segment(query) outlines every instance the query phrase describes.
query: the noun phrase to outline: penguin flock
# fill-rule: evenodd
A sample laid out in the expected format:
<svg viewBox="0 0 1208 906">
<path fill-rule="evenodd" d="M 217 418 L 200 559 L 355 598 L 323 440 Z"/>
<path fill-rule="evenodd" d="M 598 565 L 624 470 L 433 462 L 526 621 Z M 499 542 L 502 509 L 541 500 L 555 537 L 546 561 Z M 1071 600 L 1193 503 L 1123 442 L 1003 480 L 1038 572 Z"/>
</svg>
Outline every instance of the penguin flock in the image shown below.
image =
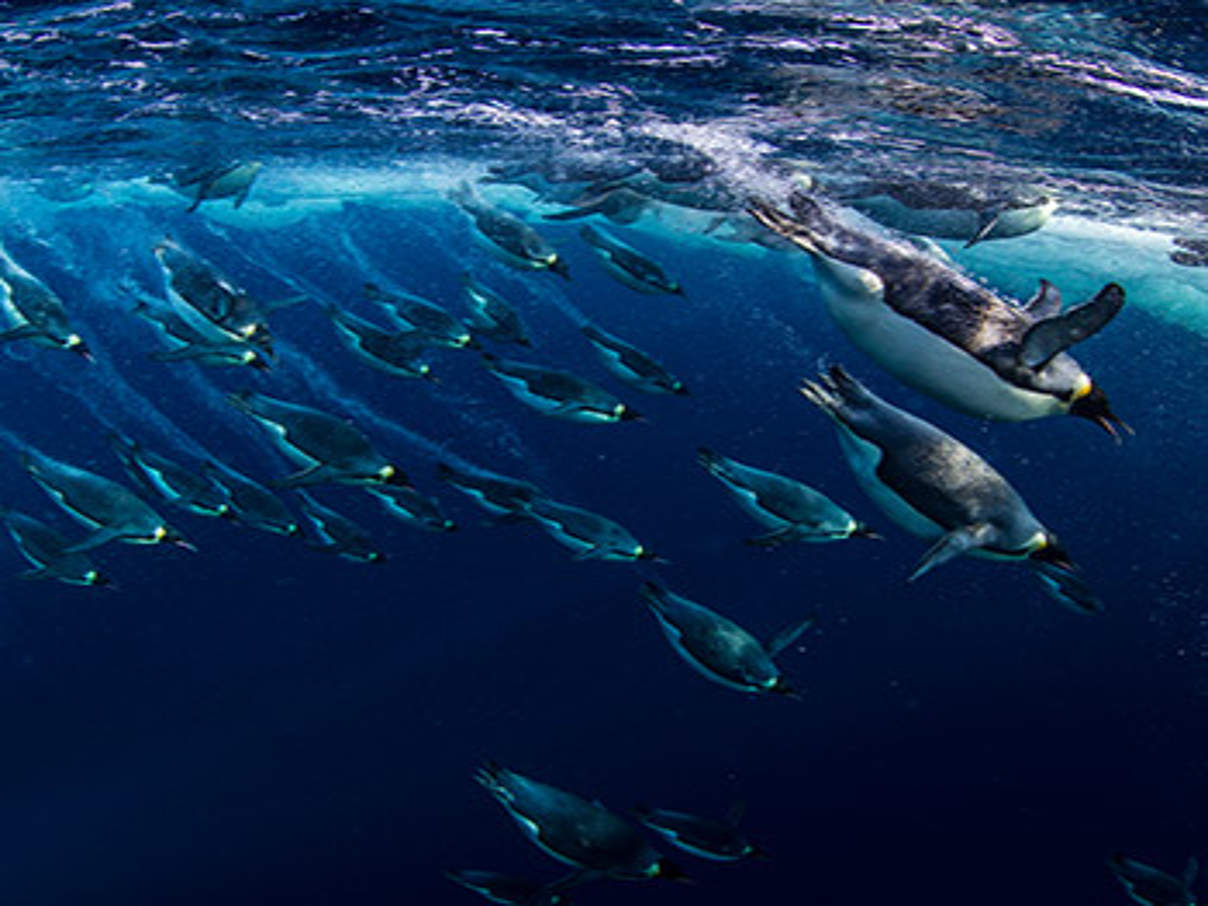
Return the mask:
<svg viewBox="0 0 1208 906">
<path fill-rule="evenodd" d="M 782 198 L 740 190 L 711 168 L 683 160 L 634 168 L 547 161 L 495 168 L 482 183 L 515 183 L 564 208 L 544 217 L 556 221 L 602 218 L 624 226 L 658 206 L 675 205 L 718 214 L 733 239 L 808 254 L 824 308 L 853 345 L 898 381 L 959 412 L 987 420 L 1020 421 L 1066 414 L 1088 420 L 1118 440 L 1131 430 L 1069 350 L 1109 324 L 1124 305 L 1124 289 L 1110 282 L 1092 299 L 1065 310 L 1057 287 L 1045 280 L 1026 304 L 1005 298 L 955 266 L 935 245 L 902 234 L 912 232 L 975 243 L 1005 240 L 1041 228 L 1057 204 L 1044 192 L 992 193 L 887 183 L 831 196 L 796 172 Z M 262 481 L 214 459 L 190 468 L 113 431 L 109 444 L 131 487 L 25 444 L 20 461 L 31 479 L 88 533 L 74 538 L 30 515 L 0 507 L 0 518 L 30 568 L 21 576 L 81 586 L 113 587 L 91 556 L 109 542 L 196 548 L 157 508 L 215 518 L 291 538 L 354 563 L 379 564 L 388 561 L 369 531 L 314 496 L 316 486 L 349 485 L 375 498 L 386 513 L 419 530 L 444 533 L 457 528 L 438 499 L 418 491 L 407 472 L 345 415 L 254 390 L 228 394 L 229 405 L 259 427 L 293 472 Z M 857 484 L 884 518 L 929 545 L 907 578 L 911 582 L 963 554 L 1015 564 L 1029 571 L 1050 597 L 1081 614 L 1099 614 L 1104 606 L 1056 533 L 1038 518 L 1004 476 L 964 442 L 874 394 L 841 364 L 832 361 L 800 386 L 801 397 L 829 419 Z M 537 413 L 585 426 L 642 421 L 628 391 L 686 397 L 690 390 L 659 359 L 588 321 L 579 327 L 584 342 L 626 390 L 622 396 L 573 372 L 527 359 L 536 344 L 516 307 L 468 272 L 458 290 L 468 314 L 460 318 L 431 300 L 365 283 L 362 304 L 379 310 L 378 321 L 315 298 L 342 348 L 366 366 L 392 378 L 438 381 L 430 353 L 436 348 L 474 355 L 517 401 Z M 492 901 L 519 906 L 555 906 L 588 881 L 684 879 L 687 873 L 650 841 L 714 863 L 766 858 L 739 829 L 739 811 L 720 819 L 640 805 L 621 815 L 598 802 L 489 762 L 474 777 L 536 847 L 569 870 L 560 879 L 535 881 L 481 869 L 450 869 L 449 880 Z M 130 289 L 132 313 L 159 333 L 164 348 L 153 359 L 271 373 L 278 356 L 268 318 L 277 309 L 307 301 L 306 295 L 267 302 L 254 297 L 185 245 L 166 238 L 150 249 L 164 282 L 161 296 Z M 633 589 L 676 655 L 706 680 L 743 694 L 800 697 L 775 660 L 815 624 L 817 614 L 800 615 L 765 641 L 714 607 L 691 600 L 644 574 Z M 434 478 L 480 506 L 495 524 L 520 523 L 538 528 L 580 560 L 663 563 L 659 550 L 604 515 L 550 497 L 533 483 L 450 458 L 437 464 Z M 881 531 L 805 482 L 701 447 L 696 461 L 759 527 L 745 542 L 763 547 L 882 539 Z M 0 249 L 1 342 L 26 341 L 92 358 L 55 292 Z M 448 197 L 469 219 L 481 247 L 514 268 L 572 279 L 565 256 L 525 218 L 494 205 L 465 181 Z M 596 224 L 584 223 L 578 233 L 606 272 L 626 287 L 647 295 L 686 296 L 684 287 L 650 256 Z M 1135 900 L 1153 906 L 1193 906 L 1194 860 L 1180 879 L 1120 855 L 1107 864 Z M 262 165 L 234 163 L 208 172 L 178 174 L 171 182 L 191 199 L 190 211 L 215 198 L 243 204 Z M 525 349 L 524 360 L 503 356 L 502 346 Z"/>
</svg>

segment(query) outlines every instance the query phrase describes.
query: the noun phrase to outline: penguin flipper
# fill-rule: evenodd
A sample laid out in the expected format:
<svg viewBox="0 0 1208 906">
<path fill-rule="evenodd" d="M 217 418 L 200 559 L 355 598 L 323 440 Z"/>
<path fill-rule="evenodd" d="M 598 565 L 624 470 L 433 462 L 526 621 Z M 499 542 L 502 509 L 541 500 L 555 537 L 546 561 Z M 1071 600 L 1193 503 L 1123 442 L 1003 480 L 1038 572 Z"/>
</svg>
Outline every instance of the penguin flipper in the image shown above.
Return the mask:
<svg viewBox="0 0 1208 906">
<path fill-rule="evenodd" d="M 945 534 L 926 552 L 914 571 L 907 580 L 912 582 L 933 569 L 975 548 L 982 546 L 992 531 L 991 525 L 982 523 L 976 525 L 960 527 Z"/>
<path fill-rule="evenodd" d="M 283 489 L 306 487 L 331 481 L 336 471 L 326 464 L 319 463 L 292 474 L 284 478 L 271 482 L 272 487 Z"/>
<path fill-rule="evenodd" d="M 1047 280 L 1041 278 L 1039 288 L 1034 296 L 1024 305 L 1024 309 L 1039 321 L 1059 315 L 1062 307 L 1062 298 L 1059 290 Z"/>
<path fill-rule="evenodd" d="M 98 530 L 77 543 L 66 548 L 63 553 L 78 553 L 94 549 L 109 542 L 123 537 L 123 533 L 115 528 L 107 527 Z"/>
<path fill-rule="evenodd" d="M 816 621 L 816 616 L 811 614 L 803 620 L 784 628 L 769 640 L 766 646 L 767 653 L 774 658 L 782 651 L 790 646 L 806 631 L 813 626 Z"/>
<path fill-rule="evenodd" d="M 1028 561 L 1048 595 L 1078 613 L 1085 615 L 1096 615 L 1104 612 L 1104 606 L 1095 593 L 1085 581 L 1073 572 L 1054 565 L 1035 561 Z"/>
<path fill-rule="evenodd" d="M 578 552 L 574 555 L 573 559 L 578 562 L 598 559 L 602 559 L 605 554 L 605 549 L 596 544 L 590 547 Z"/>
<path fill-rule="evenodd" d="M 207 180 L 202 180 L 198 185 L 197 193 L 193 201 L 187 209 L 185 213 L 190 213 L 195 212 L 201 203 L 206 197 L 212 183 Z"/>
<path fill-rule="evenodd" d="M 1125 301 L 1124 290 L 1118 285 L 1110 282 L 1092 300 L 1065 313 L 1041 320 L 1031 326 L 1023 338 L 1018 355 L 1020 363 L 1035 370 L 1043 368 L 1052 358 L 1077 343 L 1089 337 L 1100 330 L 1118 314 Z"/>
<path fill-rule="evenodd" d="M 979 225 L 974 235 L 965 244 L 963 248 L 967 249 L 987 239 L 997 225 L 1001 213 L 1001 209 L 986 209 L 978 212 Z"/>
<path fill-rule="evenodd" d="M 23 325 L 1 332 L 0 333 L 0 342 L 9 342 L 32 338 L 40 335 L 43 333 L 39 328 L 32 324 L 23 324 Z"/>
</svg>

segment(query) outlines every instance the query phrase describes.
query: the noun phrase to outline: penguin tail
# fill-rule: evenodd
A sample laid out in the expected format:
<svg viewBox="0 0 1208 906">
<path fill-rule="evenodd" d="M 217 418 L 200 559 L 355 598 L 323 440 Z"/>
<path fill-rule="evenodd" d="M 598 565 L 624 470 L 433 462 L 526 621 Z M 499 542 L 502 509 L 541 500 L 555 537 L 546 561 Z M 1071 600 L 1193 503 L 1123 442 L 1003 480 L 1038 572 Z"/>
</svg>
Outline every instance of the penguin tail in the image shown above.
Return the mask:
<svg viewBox="0 0 1208 906">
<path fill-rule="evenodd" d="M 505 769 L 492 759 L 488 759 L 473 775 L 475 781 L 494 794 L 499 795 L 503 789 L 503 776 Z"/>
<path fill-rule="evenodd" d="M 712 472 L 720 466 L 721 456 L 710 448 L 701 446 L 697 450 L 697 462 L 708 471 Z"/>
</svg>

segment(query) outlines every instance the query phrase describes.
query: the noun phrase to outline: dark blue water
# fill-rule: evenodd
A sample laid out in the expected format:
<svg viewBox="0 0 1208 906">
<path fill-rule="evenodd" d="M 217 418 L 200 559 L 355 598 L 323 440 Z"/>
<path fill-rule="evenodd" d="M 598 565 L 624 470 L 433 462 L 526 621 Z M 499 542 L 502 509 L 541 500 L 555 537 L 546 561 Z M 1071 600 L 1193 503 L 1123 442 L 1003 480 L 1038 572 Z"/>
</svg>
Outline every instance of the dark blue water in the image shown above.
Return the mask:
<svg viewBox="0 0 1208 906">
<path fill-rule="evenodd" d="M 289 540 L 169 510 L 199 553 L 111 544 L 95 552 L 116 591 L 0 579 L 0 884 L 12 904 L 474 903 L 441 870 L 472 866 L 553 879 L 562 869 L 527 843 L 470 775 L 487 758 L 624 811 L 640 802 L 716 816 L 744 801 L 743 828 L 773 857 L 767 862 L 719 866 L 679 857 L 696 884 L 584 885 L 577 901 L 717 904 L 759 899 L 841 906 L 871 902 L 1100 905 L 1127 901 L 1103 861 L 1119 850 L 1177 873 L 1208 837 L 1208 623 L 1203 464 L 1208 271 L 1172 265 L 1170 235 L 1204 232 L 1206 67 L 1203 4 L 818 5 L 807 13 L 783 3 L 547 4 L 199 4 L 171 15 L 144 3 L 23 7 L 0 12 L 4 249 L 62 296 L 98 361 L 12 343 L 0 354 L 3 502 L 77 533 L 16 464 L 19 443 L 119 479 L 105 435 L 116 428 L 185 463 L 212 455 L 265 482 L 289 471 L 254 425 L 222 400 L 247 387 L 349 416 L 461 525 L 456 534 L 428 535 L 393 521 L 361 490 L 321 487 L 315 495 L 370 528 L 390 559 L 380 567 L 348 563 Z M 896 383 L 851 347 L 822 309 L 805 256 L 716 241 L 700 233 L 712 217 L 665 207 L 622 234 L 682 279 L 686 297 L 638 295 L 606 275 L 573 224 L 542 223 L 524 189 L 479 187 L 484 195 L 528 216 L 567 258 L 573 279 L 514 270 L 488 256 L 446 191 L 489 166 L 574 150 L 639 165 L 678 157 L 744 186 L 776 154 L 803 156 L 821 181 L 875 174 L 1043 179 L 1063 194 L 1059 216 L 1037 234 L 950 253 L 987 282 L 1023 299 L 1047 275 L 1074 301 L 1117 279 L 1130 295 L 1123 314 L 1077 353 L 1137 435 L 1118 446 L 1074 418 L 994 425 L 953 413 Z M 305 293 L 376 318 L 361 289 L 366 280 L 418 293 L 460 312 L 460 277 L 467 268 L 521 309 L 536 345 L 518 357 L 574 370 L 617 390 L 647 421 L 591 428 L 544 418 L 512 399 L 470 351 L 433 351 L 439 383 L 397 380 L 368 369 L 341 348 L 318 305 L 296 305 L 271 316 L 281 359 L 268 374 L 154 362 L 155 333 L 130 313 L 129 287 L 163 294 L 152 246 L 170 235 L 265 300 Z M 1045 597 L 1022 569 L 964 558 L 907 585 L 924 544 L 895 529 L 858 490 L 827 421 L 795 392 L 822 355 L 844 363 L 875 391 L 959 436 L 996 465 L 1065 542 L 1106 604 L 1105 615 L 1079 618 Z M 819 626 L 779 659 L 804 699 L 750 698 L 708 683 L 675 657 L 636 592 L 644 575 L 729 614 L 763 637 L 814 611 Z M 436 460 L 450 457 L 536 482 L 554 498 L 611 516 L 670 562 L 646 567 L 580 561 L 530 525 L 498 526 L 435 477 Z M 700 445 L 808 481 L 884 532 L 887 540 L 761 550 L 741 544 L 756 529 L 694 461 Z M 642 396 L 607 377 L 577 334 L 581 316 L 655 354 L 692 388 L 686 398 Z M 197 161 L 257 158 L 266 164 L 244 207 L 208 200 L 199 210 L 152 179 Z M 6 546 L 0 574 L 15 576 L 26 564 Z"/>
</svg>

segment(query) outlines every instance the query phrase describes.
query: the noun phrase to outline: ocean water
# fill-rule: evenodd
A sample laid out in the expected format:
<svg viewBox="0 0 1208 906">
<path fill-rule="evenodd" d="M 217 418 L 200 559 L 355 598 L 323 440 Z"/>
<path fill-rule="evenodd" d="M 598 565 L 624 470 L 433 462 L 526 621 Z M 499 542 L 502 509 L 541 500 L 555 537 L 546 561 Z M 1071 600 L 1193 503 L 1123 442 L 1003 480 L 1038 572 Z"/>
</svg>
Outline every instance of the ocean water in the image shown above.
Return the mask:
<svg viewBox="0 0 1208 906">
<path fill-rule="evenodd" d="M 452 534 L 423 533 L 392 519 L 363 490 L 323 485 L 314 495 L 368 528 L 388 559 L 378 566 L 347 562 L 299 542 L 158 505 L 199 550 L 109 544 L 92 552 L 114 589 L 19 580 L 27 565 L 11 544 L 0 552 L 0 887 L 13 905 L 475 903 L 443 870 L 475 867 L 553 881 L 566 870 L 529 843 L 471 775 L 488 759 L 627 813 L 640 803 L 718 817 L 743 802 L 742 828 L 771 858 L 723 866 L 672 852 L 694 884 L 593 882 L 571 892 L 581 904 L 785 902 L 1104 906 L 1128 901 L 1104 861 L 1118 851 L 1178 874 L 1190 855 L 1208 856 L 1208 568 L 1204 555 L 1208 268 L 1176 265 L 1174 238 L 1208 236 L 1208 8 L 1203 3 L 457 2 L 440 3 L 14 4 L 0 10 L 0 241 L 8 254 L 60 296 L 96 361 L 18 341 L 0 351 L 0 502 L 83 537 L 18 464 L 23 445 L 125 482 L 106 437 L 115 429 L 189 466 L 214 457 L 266 483 L 293 471 L 224 395 L 249 388 L 350 418 L 460 525 Z M 956 413 L 898 383 L 853 347 L 825 313 L 807 255 L 719 239 L 714 212 L 658 203 L 630 225 L 590 219 L 663 264 L 684 295 L 640 295 L 607 274 L 573 222 L 543 220 L 565 205 L 518 185 L 480 182 L 492 170 L 587 162 L 731 189 L 741 230 L 745 197 L 785 201 L 789 158 L 826 189 L 865 177 L 1043 184 L 1061 204 L 1039 232 L 975 245 L 940 240 L 957 265 L 1017 300 L 1047 277 L 1074 303 L 1116 280 L 1128 295 L 1123 313 L 1075 352 L 1136 433 L 1117 444 L 1078 418 L 995 424 Z M 268 372 L 155 361 L 156 331 L 130 313 L 136 295 L 165 295 L 153 248 L 170 236 L 259 299 L 306 298 L 385 323 L 362 284 L 416 293 L 462 315 L 461 277 L 468 270 L 521 310 L 534 348 L 490 346 L 498 354 L 576 371 L 620 394 L 645 420 L 593 427 L 544 417 L 514 400 L 471 350 L 431 350 L 435 382 L 392 378 L 365 366 L 340 345 L 320 304 L 299 303 L 270 315 L 279 357 Z M 1065 542 L 1106 607 L 1092 618 L 1061 608 L 1018 567 L 964 558 L 906 583 L 926 544 L 895 528 L 859 490 L 827 420 L 796 392 L 823 360 L 841 362 L 876 392 L 958 436 L 998 467 Z M 763 638 L 811 613 L 818 624 L 777 660 L 803 697 L 747 696 L 705 681 L 673 654 L 637 592 L 648 577 L 727 614 Z M 758 549 L 742 543 L 759 529 L 694 461 L 700 445 L 810 483 L 882 532 L 884 540 Z M 498 525 L 435 476 L 439 460 L 491 469 L 621 522 L 666 563 L 583 562 L 531 525 Z M 566 260 L 571 278 L 512 268 L 491 255 L 450 195 L 462 182 L 536 226 Z M 594 359 L 577 329 L 587 319 L 658 357 L 690 387 L 690 396 L 648 396 L 618 383 Z M 246 202 L 192 200 L 166 183 L 184 168 L 262 161 Z"/>
</svg>

